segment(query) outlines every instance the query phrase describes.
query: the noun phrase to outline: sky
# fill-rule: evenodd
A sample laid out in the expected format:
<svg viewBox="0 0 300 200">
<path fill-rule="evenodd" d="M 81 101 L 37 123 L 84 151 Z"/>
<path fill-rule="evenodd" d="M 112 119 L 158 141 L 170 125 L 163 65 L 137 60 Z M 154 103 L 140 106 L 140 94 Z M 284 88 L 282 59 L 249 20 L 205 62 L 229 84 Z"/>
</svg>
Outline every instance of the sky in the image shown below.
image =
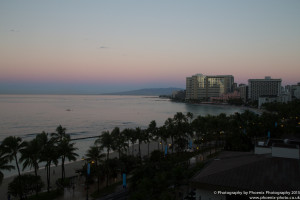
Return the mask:
<svg viewBox="0 0 300 200">
<path fill-rule="evenodd" d="M 233 75 L 236 83 L 246 83 L 251 78 L 262 78 L 269 76 L 282 79 L 282 85 L 300 83 L 300 0 L 155 0 L 151 1 L 141 0 L 33 0 L 0 0 L 0 93 L 94 93 L 113 92 L 152 87 L 174 87 L 185 88 L 186 77 L 199 73 L 207 75 Z"/>
</svg>

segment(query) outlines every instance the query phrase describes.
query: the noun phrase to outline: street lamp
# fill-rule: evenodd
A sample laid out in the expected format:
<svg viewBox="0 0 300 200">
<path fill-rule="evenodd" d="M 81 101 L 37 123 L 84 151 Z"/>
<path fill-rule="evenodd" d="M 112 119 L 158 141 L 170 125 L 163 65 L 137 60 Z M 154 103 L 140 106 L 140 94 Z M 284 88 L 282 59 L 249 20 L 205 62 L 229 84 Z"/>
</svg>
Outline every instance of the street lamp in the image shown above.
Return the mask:
<svg viewBox="0 0 300 200">
<path fill-rule="evenodd" d="M 86 189 L 87 191 L 86 196 L 86 200 L 88 200 L 88 183 L 90 172 L 90 164 L 87 159 L 85 159 L 84 155 L 81 160 L 85 161 L 86 167 L 87 165 L 87 169 L 86 174 L 87 172 L 86 177 Z"/>
<path fill-rule="evenodd" d="M 86 180 L 87 192 L 86 199 L 88 200 L 88 184 L 90 172 L 90 164 L 91 163 L 87 162 L 87 176 Z"/>
</svg>

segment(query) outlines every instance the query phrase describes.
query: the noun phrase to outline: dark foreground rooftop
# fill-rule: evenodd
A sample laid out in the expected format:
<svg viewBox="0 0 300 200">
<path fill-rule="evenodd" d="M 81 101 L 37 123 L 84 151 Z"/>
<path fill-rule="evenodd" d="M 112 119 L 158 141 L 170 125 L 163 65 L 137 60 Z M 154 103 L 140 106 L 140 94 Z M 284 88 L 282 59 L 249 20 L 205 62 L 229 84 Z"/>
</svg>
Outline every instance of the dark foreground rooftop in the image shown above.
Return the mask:
<svg viewBox="0 0 300 200">
<path fill-rule="evenodd" d="M 253 153 L 235 152 L 223 152 L 196 176 L 191 181 L 195 187 L 207 187 L 215 189 L 218 188 L 222 189 L 262 191 L 267 191 L 300 190 L 300 161 L 296 159 L 282 158 L 271 157 L 270 155 L 254 155 Z"/>
</svg>

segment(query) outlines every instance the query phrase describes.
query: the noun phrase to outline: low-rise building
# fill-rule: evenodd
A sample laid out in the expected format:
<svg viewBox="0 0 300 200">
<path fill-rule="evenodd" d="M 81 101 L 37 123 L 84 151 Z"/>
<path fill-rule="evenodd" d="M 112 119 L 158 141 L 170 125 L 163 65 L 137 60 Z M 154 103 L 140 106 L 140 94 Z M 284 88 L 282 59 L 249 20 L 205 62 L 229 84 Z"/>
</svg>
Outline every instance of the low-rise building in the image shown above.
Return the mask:
<svg viewBox="0 0 300 200">
<path fill-rule="evenodd" d="M 173 91 L 172 94 L 172 99 L 183 100 L 185 100 L 186 91 L 185 90 L 182 90 L 178 91 Z"/>
<path fill-rule="evenodd" d="M 240 99 L 241 97 L 240 92 L 236 91 L 233 91 L 235 92 L 220 95 L 220 97 L 211 97 L 210 100 L 214 102 L 214 101 L 217 102 L 226 102 L 231 99 Z"/>
</svg>

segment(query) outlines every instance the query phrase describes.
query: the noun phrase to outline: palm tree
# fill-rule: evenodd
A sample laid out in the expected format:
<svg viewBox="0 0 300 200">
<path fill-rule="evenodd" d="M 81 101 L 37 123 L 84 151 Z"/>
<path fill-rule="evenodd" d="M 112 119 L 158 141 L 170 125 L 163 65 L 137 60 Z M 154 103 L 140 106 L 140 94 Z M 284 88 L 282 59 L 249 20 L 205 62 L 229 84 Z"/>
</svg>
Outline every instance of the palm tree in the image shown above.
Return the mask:
<svg viewBox="0 0 300 200">
<path fill-rule="evenodd" d="M 70 135 L 68 134 L 66 134 L 66 128 L 63 128 L 60 124 L 56 129 L 56 133 L 51 133 L 51 137 L 57 142 L 61 141 L 66 138 L 69 139 L 70 139 Z"/>
<path fill-rule="evenodd" d="M 152 120 L 149 125 L 147 129 L 148 136 L 149 140 L 153 138 L 155 136 L 156 136 L 157 129 L 156 125 L 156 121 L 154 120 Z M 148 141 L 148 158 L 149 156 L 149 149 L 150 141 Z M 159 144 L 158 145 L 159 147 Z"/>
<path fill-rule="evenodd" d="M 166 126 L 162 126 L 158 128 L 158 130 L 160 137 L 161 149 L 163 153 L 164 150 L 164 144 L 167 145 L 167 140 L 169 136 L 168 137 L 168 132 Z"/>
<path fill-rule="evenodd" d="M 35 138 L 29 142 L 25 142 L 25 144 L 26 144 L 24 149 L 20 150 L 21 154 L 21 156 L 20 161 L 23 162 L 23 170 L 28 167 L 30 167 L 30 170 L 33 166 L 34 170 L 36 179 L 38 179 L 38 175 L 37 172 L 39 168 L 39 162 L 40 154 L 42 147 L 39 143 L 37 139 Z M 36 189 L 36 194 L 38 194 L 39 188 L 38 184 L 36 184 L 35 191 Z"/>
<path fill-rule="evenodd" d="M 102 149 L 100 147 L 96 146 L 91 146 L 88 150 L 86 156 L 87 156 L 87 160 L 89 161 L 93 161 L 95 162 L 95 166 L 97 178 L 97 183 L 98 193 L 100 188 L 99 185 L 100 187 L 100 176 L 102 173 L 102 171 L 97 168 L 99 168 L 99 164 L 101 161 L 105 156 L 106 155 L 101 153 Z"/>
<path fill-rule="evenodd" d="M 51 163 L 54 163 L 57 167 L 59 155 L 57 151 L 57 149 L 55 145 L 55 141 L 53 138 L 49 138 L 48 135 L 48 133 L 42 132 L 42 133 L 37 135 L 36 138 L 41 145 L 42 145 L 40 161 L 44 161 L 46 163 L 45 167 L 47 172 L 47 190 L 49 193 L 50 187 L 50 175 L 51 175 L 50 171 L 51 167 Z"/>
<path fill-rule="evenodd" d="M 61 165 L 62 169 L 62 182 L 64 182 L 65 176 L 65 169 L 64 164 L 66 159 L 68 159 L 70 161 L 75 161 L 78 154 L 73 151 L 75 151 L 78 149 L 74 147 L 74 143 L 70 143 L 70 139 L 63 139 L 58 145 L 58 152 L 60 156 L 62 161 Z"/>
<path fill-rule="evenodd" d="M 172 145 L 171 144 L 172 148 L 172 152 L 173 154 L 174 144 L 174 120 L 172 118 L 168 118 L 165 122 L 164 126 L 165 126 L 168 136 L 171 137 L 171 141 Z"/>
<path fill-rule="evenodd" d="M 17 156 L 17 155 L 25 146 L 25 144 L 20 137 L 10 136 L 6 138 L 5 138 L 2 143 L 1 146 L 2 151 L 4 155 L 6 155 L 9 160 L 12 161 L 13 159 L 15 160 L 18 172 L 19 177 L 21 175 Z"/>
<path fill-rule="evenodd" d="M 109 155 L 110 151 L 115 149 L 113 138 L 111 134 L 110 135 L 109 131 L 104 131 L 101 133 L 103 134 L 99 136 L 99 137 L 95 142 L 96 146 L 98 144 L 100 144 L 101 149 L 102 148 L 106 148 L 107 152 L 106 160 L 110 159 L 109 158 Z"/>
<path fill-rule="evenodd" d="M 102 152 L 102 148 L 98 146 L 91 146 L 88 150 L 86 156 L 88 161 L 94 161 L 96 166 L 101 162 L 104 157 L 106 157 L 105 154 L 101 153 Z"/>
<path fill-rule="evenodd" d="M 120 171 L 120 161 L 118 159 L 114 158 L 115 159 L 111 159 L 104 161 L 103 169 L 106 175 L 106 187 L 108 187 L 109 179 L 114 178 L 116 178 L 118 174 Z"/>
<path fill-rule="evenodd" d="M 74 143 L 70 143 L 70 135 L 66 133 L 66 128 L 65 128 L 60 125 L 56 128 L 56 133 L 52 133 L 51 135 L 53 139 L 57 145 L 58 151 L 57 151 L 60 157 L 61 157 L 61 161 L 62 165 L 61 164 L 62 170 L 61 169 L 62 174 L 61 178 L 63 182 L 65 178 L 65 170 L 64 165 L 66 157 L 69 161 L 74 161 L 76 160 L 76 156 L 79 156 L 74 151 L 78 149 L 74 147 Z"/>
<path fill-rule="evenodd" d="M 132 155 L 134 155 L 134 145 L 138 139 L 136 132 L 136 130 L 132 129 L 127 129 L 125 133 L 128 140 L 131 142 L 132 146 Z"/>
<path fill-rule="evenodd" d="M 7 159 L 11 162 L 13 160 L 15 160 L 18 172 L 18 181 L 20 185 L 22 184 L 21 181 L 21 175 L 18 161 L 17 154 L 24 148 L 25 144 L 20 137 L 10 136 L 6 138 L 5 138 L 2 143 L 1 146 L 2 152 Z M 23 192 L 21 188 L 20 193 L 20 199 L 23 199 Z"/>
<path fill-rule="evenodd" d="M 7 164 L 9 163 L 9 159 L 4 155 L 3 154 L 0 148 L 0 185 L 1 185 L 4 175 L 2 171 L 3 170 L 7 170 L 11 171 L 10 170 L 15 168 L 14 166 Z"/>
<path fill-rule="evenodd" d="M 187 137 L 186 133 L 188 129 L 188 121 L 186 116 L 181 112 L 177 112 L 174 116 L 174 120 L 175 130 L 175 139 L 177 144 L 177 148 L 180 150 L 183 150 L 185 148 L 185 144 L 186 138 Z"/>
<path fill-rule="evenodd" d="M 186 117 L 190 120 L 189 122 L 191 125 L 191 122 L 193 118 L 193 113 L 189 112 L 187 112 Z"/>
<path fill-rule="evenodd" d="M 124 132 L 120 132 L 120 131 L 119 127 L 115 127 L 111 133 L 111 134 L 113 138 L 115 148 L 118 150 L 119 159 L 121 156 L 121 152 L 126 148 L 127 144 L 126 145 L 125 140 L 126 140 Z"/>
<path fill-rule="evenodd" d="M 126 139 L 127 143 L 128 144 L 124 144 L 125 148 L 127 147 L 127 150 L 126 150 L 128 153 L 129 156 L 129 150 L 130 142 L 131 134 L 131 130 L 128 128 L 127 128 L 122 131 L 122 135 L 124 135 L 124 142 Z"/>
<path fill-rule="evenodd" d="M 145 141 L 146 141 L 145 134 L 144 136 L 144 131 L 140 129 L 142 128 L 138 127 L 135 129 L 136 138 L 137 136 L 138 140 L 139 150 L 138 154 L 140 159 L 141 157 L 141 143 Z"/>
<path fill-rule="evenodd" d="M 186 114 L 186 118 L 189 119 L 188 126 L 187 130 L 190 137 L 193 139 L 194 137 L 192 122 L 193 117 L 193 113 L 189 112 Z"/>
<path fill-rule="evenodd" d="M 157 128 L 156 121 L 154 120 L 152 121 L 151 121 L 148 128 L 150 133 L 151 133 L 152 138 L 154 138 L 155 142 L 156 140 L 158 145 L 158 149 L 159 151 L 160 139 L 161 141 L 160 136 L 160 132 L 158 130 L 158 126 Z"/>
<path fill-rule="evenodd" d="M 20 149 L 21 155 L 20 161 L 23 162 L 23 170 L 28 167 L 30 167 L 31 170 L 32 166 L 34 168 L 35 176 L 38 176 L 37 173 L 39 167 L 39 163 L 40 153 L 42 147 L 38 142 L 36 138 L 29 142 L 25 142 L 25 148 L 21 150 Z"/>
<path fill-rule="evenodd" d="M 201 116 L 198 116 L 197 118 L 193 120 L 192 125 L 194 131 L 195 129 L 196 133 L 196 140 L 194 142 L 195 144 L 200 145 L 203 143 L 203 138 L 205 131 L 205 120 L 204 120 L 205 118 Z"/>
</svg>

